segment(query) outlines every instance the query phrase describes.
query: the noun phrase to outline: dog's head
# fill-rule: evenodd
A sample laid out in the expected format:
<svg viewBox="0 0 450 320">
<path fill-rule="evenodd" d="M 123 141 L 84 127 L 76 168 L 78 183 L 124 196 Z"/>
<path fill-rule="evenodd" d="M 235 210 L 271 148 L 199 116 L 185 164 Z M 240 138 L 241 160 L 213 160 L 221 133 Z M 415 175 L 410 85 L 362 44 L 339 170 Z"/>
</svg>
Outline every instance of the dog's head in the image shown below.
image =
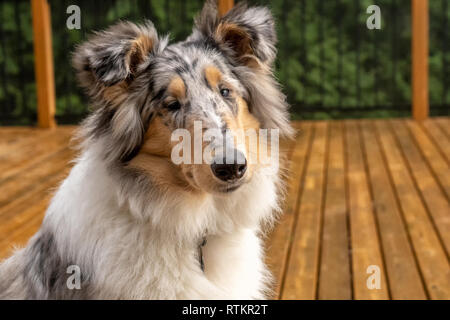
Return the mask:
<svg viewBox="0 0 450 320">
<path fill-rule="evenodd" d="M 254 151 L 249 146 L 249 136 L 245 137 L 231 147 L 216 137 L 207 145 L 205 135 L 211 130 L 225 137 L 231 131 L 234 143 L 251 128 L 258 134 L 260 128 L 269 129 L 278 129 L 281 136 L 289 136 L 293 133 L 288 120 L 287 105 L 274 77 L 272 69 L 276 53 L 276 37 L 273 18 L 268 9 L 261 7 L 248 8 L 244 5 L 238 5 L 223 17 L 219 17 L 214 1 L 207 1 L 202 11 L 195 21 L 193 32 L 185 41 L 169 45 L 166 37 L 159 38 L 151 21 L 139 26 L 129 22 L 121 22 L 102 32 L 94 34 L 88 41 L 77 48 L 73 59 L 81 85 L 86 88 L 94 106 L 94 111 L 84 123 L 83 128 L 86 142 L 101 141 L 103 156 L 111 163 L 151 176 L 152 182 L 163 187 L 178 186 L 184 189 L 205 191 L 212 193 L 222 193 L 234 190 L 250 179 L 259 166 L 258 161 L 252 164 L 248 160 L 251 153 L 258 153 L 259 147 Z M 199 143 L 203 148 L 214 145 L 209 162 L 201 158 L 199 163 L 195 148 Z M 189 138 L 183 137 L 184 150 L 173 152 L 182 140 L 173 139 L 173 133 L 182 128 L 190 134 Z M 173 161 L 174 155 L 181 156 L 187 161 L 180 163 Z M 234 154 L 230 162 L 227 155 Z"/>
</svg>

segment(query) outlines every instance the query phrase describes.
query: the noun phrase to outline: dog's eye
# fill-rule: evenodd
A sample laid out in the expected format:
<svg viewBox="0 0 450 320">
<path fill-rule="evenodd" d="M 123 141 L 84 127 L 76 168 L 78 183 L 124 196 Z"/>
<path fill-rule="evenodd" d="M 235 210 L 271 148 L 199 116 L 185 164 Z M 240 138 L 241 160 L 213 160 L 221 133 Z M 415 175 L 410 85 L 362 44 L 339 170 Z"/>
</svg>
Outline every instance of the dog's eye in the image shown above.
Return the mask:
<svg viewBox="0 0 450 320">
<path fill-rule="evenodd" d="M 230 93 L 230 90 L 226 88 L 224 88 L 220 90 L 221 95 L 224 97 L 228 97 Z"/>
<path fill-rule="evenodd" d="M 181 104 L 177 101 L 174 101 L 167 104 L 167 108 L 171 111 L 175 111 L 180 109 L 181 108 Z"/>
</svg>

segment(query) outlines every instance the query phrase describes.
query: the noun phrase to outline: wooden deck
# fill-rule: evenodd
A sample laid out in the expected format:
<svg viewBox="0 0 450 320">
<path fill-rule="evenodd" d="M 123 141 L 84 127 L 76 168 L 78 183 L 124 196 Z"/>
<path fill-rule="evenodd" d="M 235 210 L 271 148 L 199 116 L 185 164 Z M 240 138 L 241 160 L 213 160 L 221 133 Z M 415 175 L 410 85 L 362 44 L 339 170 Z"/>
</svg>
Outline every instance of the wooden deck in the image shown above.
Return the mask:
<svg viewBox="0 0 450 320">
<path fill-rule="evenodd" d="M 277 281 L 276 298 L 287 299 L 450 299 L 450 267 L 449 263 L 450 241 L 450 118 L 432 118 L 420 124 L 407 120 L 364 120 L 305 122 L 295 124 L 300 129 L 297 140 L 288 147 L 291 161 L 288 177 L 288 189 L 284 209 L 285 214 L 268 239 L 268 263 Z M 50 131 L 27 128 L 0 128 L 0 259 L 10 254 L 13 245 L 24 245 L 28 239 L 39 227 L 52 191 L 67 173 L 74 153 L 67 144 L 75 127 L 59 127 Z M 380 289 L 369 289 L 366 282 L 371 275 L 366 272 L 379 269 Z"/>
</svg>

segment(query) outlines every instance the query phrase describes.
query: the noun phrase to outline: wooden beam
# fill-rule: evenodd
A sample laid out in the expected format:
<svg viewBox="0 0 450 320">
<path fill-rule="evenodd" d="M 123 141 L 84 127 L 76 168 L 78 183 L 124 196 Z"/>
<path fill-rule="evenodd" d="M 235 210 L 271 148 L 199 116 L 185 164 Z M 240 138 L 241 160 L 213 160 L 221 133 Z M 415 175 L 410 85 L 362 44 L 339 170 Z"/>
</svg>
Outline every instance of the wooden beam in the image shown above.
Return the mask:
<svg viewBox="0 0 450 320">
<path fill-rule="evenodd" d="M 428 77 L 428 65 L 429 43 L 429 21 L 428 0 L 412 0 L 411 7 L 412 5 L 412 113 L 415 120 L 421 121 L 427 118 L 429 113 L 429 100 Z"/>
<path fill-rule="evenodd" d="M 31 0 L 32 11 L 34 46 L 35 70 L 35 76 L 37 95 L 37 103 L 38 125 L 42 128 L 52 128 L 56 126 L 55 117 L 55 96 L 54 73 L 52 47 L 52 39 L 50 15 L 50 8 L 47 0 Z"/>
<path fill-rule="evenodd" d="M 218 0 L 218 7 L 220 16 L 224 16 L 227 12 L 233 8 L 234 4 L 234 0 Z"/>
</svg>

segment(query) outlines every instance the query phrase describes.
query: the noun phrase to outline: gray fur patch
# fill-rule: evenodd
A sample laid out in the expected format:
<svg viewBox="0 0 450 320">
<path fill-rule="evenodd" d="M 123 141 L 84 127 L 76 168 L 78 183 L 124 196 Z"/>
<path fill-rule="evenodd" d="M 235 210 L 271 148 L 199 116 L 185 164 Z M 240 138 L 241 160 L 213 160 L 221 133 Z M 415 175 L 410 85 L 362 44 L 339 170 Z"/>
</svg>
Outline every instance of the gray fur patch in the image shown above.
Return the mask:
<svg viewBox="0 0 450 320">
<path fill-rule="evenodd" d="M 24 285 L 27 289 L 27 299 L 89 299 L 90 275 L 85 268 L 81 269 L 80 289 L 69 289 L 67 282 L 71 274 L 67 272 L 69 266 L 76 265 L 73 261 L 70 261 L 59 252 L 54 237 L 51 232 L 41 230 L 33 239 L 31 244 L 26 248 L 25 255 L 26 259 L 23 274 Z"/>
</svg>

